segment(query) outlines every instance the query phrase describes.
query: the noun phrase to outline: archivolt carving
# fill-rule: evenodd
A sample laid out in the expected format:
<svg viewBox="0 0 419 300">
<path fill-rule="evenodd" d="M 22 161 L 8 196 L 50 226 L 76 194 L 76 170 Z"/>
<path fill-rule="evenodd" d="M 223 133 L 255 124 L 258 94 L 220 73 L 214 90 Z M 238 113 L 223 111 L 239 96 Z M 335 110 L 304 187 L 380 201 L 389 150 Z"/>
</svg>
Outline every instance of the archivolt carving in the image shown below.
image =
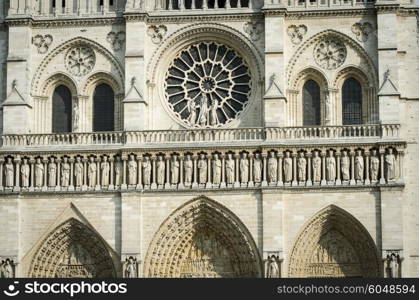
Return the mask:
<svg viewBox="0 0 419 300">
<path fill-rule="evenodd" d="M 27 277 L 40 278 L 111 278 L 116 277 L 116 272 L 110 254 L 103 241 L 89 228 L 78 220 L 72 218 L 57 227 L 42 243 L 34 255 Z"/>
<path fill-rule="evenodd" d="M 355 66 L 348 66 L 338 72 L 332 84 L 332 87 L 338 89 L 343 83 L 345 79 L 350 77 L 354 77 L 367 87 L 373 86 L 375 84 L 372 82 L 373 78 L 369 78 L 362 70 Z"/>
<path fill-rule="evenodd" d="M 78 93 L 77 85 L 73 79 L 67 75 L 63 73 L 59 72 L 61 73 L 56 73 L 50 76 L 43 84 L 41 88 L 41 96 L 50 96 L 54 88 L 62 84 L 63 85 L 67 86 L 71 91 L 73 95 L 77 95 Z"/>
<path fill-rule="evenodd" d="M 311 67 L 309 68 L 305 68 L 305 69 L 298 72 L 296 76 L 292 79 L 290 87 L 295 90 L 299 90 L 301 86 L 306 80 L 308 78 L 315 80 L 319 85 L 325 89 L 329 86 L 329 83 L 325 74 L 321 71 L 317 69 Z"/>
<path fill-rule="evenodd" d="M 32 95 L 39 95 L 40 89 L 43 83 L 42 79 L 48 72 L 47 70 L 49 66 L 51 61 L 59 54 L 64 52 L 73 47 L 86 46 L 90 47 L 91 49 L 95 51 L 97 58 L 99 54 L 104 56 L 113 66 L 114 71 L 122 81 L 124 77 L 124 72 L 122 67 L 115 57 L 105 48 L 96 42 L 90 40 L 82 37 L 77 37 L 66 42 L 60 45 L 50 52 L 45 58 L 42 62 L 37 69 L 35 73 L 32 81 L 31 86 Z"/>
<path fill-rule="evenodd" d="M 321 211 L 304 226 L 295 243 L 290 256 L 289 269 L 289 277 L 296 277 L 379 277 L 381 273 L 379 257 L 374 242 L 368 232 L 358 220 L 345 211 L 333 205 L 330 205 Z"/>
<path fill-rule="evenodd" d="M 99 84 L 104 83 L 105 83 L 111 86 L 115 93 L 116 94 L 124 93 L 123 92 L 123 83 L 118 81 L 113 75 L 106 72 L 96 72 L 87 78 L 83 85 L 82 83 L 82 87 L 81 91 L 83 95 L 90 95 L 89 91 L 93 88 Z"/>
<path fill-rule="evenodd" d="M 220 204 L 205 197 L 200 197 L 187 203 L 170 215 L 166 221 L 162 224 L 149 247 L 145 263 L 145 275 L 150 277 L 260 277 L 261 273 L 261 262 L 257 249 L 249 232 L 237 217 Z"/>
<path fill-rule="evenodd" d="M 287 67 L 287 72 L 286 70 L 288 85 L 291 81 L 296 72 L 295 67 L 296 69 L 297 64 L 301 57 L 307 50 L 310 47 L 314 44 L 318 43 L 326 38 L 333 39 L 337 39 L 344 43 L 348 49 L 352 48 L 362 60 L 361 66 L 363 70 L 369 74 L 368 77 L 370 78 L 374 78 L 374 82 L 377 82 L 376 77 L 376 70 L 374 65 L 367 53 L 361 45 L 353 39 L 346 35 L 342 33 L 338 32 L 334 30 L 327 30 L 319 33 L 313 36 L 306 41 L 298 48 L 293 56 L 290 60 Z"/>
</svg>

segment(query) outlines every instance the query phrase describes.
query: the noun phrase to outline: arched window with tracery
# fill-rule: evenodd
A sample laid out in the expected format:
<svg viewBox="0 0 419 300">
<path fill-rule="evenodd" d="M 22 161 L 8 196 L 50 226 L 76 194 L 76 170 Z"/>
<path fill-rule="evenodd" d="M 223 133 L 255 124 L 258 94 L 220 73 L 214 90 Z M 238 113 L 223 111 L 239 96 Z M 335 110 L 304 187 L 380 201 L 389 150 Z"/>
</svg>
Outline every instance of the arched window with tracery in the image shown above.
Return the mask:
<svg viewBox="0 0 419 300">
<path fill-rule="evenodd" d="M 95 89 L 93 97 L 93 131 L 113 131 L 115 122 L 114 93 L 113 89 L 109 85 L 105 84 L 99 84 Z"/>
<path fill-rule="evenodd" d="M 52 99 L 52 133 L 60 133 L 71 132 L 72 128 L 72 98 L 71 91 L 65 85 L 59 85 L 54 91 Z"/>
<path fill-rule="evenodd" d="M 345 81 L 342 87 L 342 124 L 345 125 L 362 124 L 362 90 L 361 85 L 357 79 L 353 78 L 349 78 L 345 80 Z"/>
<path fill-rule="evenodd" d="M 308 80 L 303 87 L 303 126 L 308 126 L 319 125 L 321 124 L 320 105 L 320 88 L 316 81 L 312 80 Z"/>
</svg>

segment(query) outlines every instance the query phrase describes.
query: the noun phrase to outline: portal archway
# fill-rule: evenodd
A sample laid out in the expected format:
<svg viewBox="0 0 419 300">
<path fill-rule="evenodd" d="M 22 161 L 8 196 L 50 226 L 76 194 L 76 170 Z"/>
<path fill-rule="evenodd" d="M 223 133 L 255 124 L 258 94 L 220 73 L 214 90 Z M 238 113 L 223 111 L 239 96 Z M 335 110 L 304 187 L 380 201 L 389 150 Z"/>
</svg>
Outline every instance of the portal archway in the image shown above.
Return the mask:
<svg viewBox="0 0 419 300">
<path fill-rule="evenodd" d="M 110 254 L 106 246 L 96 233 L 78 220 L 71 218 L 54 229 L 52 233 L 47 236 L 41 244 L 33 257 L 27 277 L 38 278 L 112 278 L 116 277 L 116 271 Z"/>
<path fill-rule="evenodd" d="M 381 272 L 378 254 L 375 244 L 368 232 L 362 224 L 346 211 L 334 205 L 330 205 L 322 210 L 308 222 L 298 236 L 291 253 L 289 264 L 289 277 L 370 277 L 374 278 L 381 277 Z"/>
<path fill-rule="evenodd" d="M 159 229 L 149 247 L 145 262 L 145 273 L 146 277 L 175 278 L 213 278 L 222 277 L 226 278 L 249 277 L 261 277 L 261 260 L 255 244 L 249 232 L 238 218 L 226 208 L 220 204 L 205 197 L 201 197 L 187 203 L 171 214 Z"/>
</svg>

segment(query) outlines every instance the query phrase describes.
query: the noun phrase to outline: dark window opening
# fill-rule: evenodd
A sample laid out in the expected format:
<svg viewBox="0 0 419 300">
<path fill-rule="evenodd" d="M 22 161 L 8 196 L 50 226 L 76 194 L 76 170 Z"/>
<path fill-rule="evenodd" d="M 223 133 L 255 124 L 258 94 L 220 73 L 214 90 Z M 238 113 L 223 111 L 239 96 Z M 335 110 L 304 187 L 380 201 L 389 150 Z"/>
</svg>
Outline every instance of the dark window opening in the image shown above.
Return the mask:
<svg viewBox="0 0 419 300">
<path fill-rule="evenodd" d="M 304 84 L 303 89 L 303 125 L 306 126 L 321 125 L 320 110 L 320 88 L 318 84 L 313 80 L 309 80 Z"/>
<path fill-rule="evenodd" d="M 360 124 L 362 123 L 362 89 L 360 84 L 357 80 L 353 78 L 348 78 L 344 83 L 342 89 L 342 115 L 343 119 L 342 121 L 343 125 L 347 125 Z"/>
<path fill-rule="evenodd" d="M 65 86 L 60 85 L 56 88 L 53 95 L 52 102 L 52 133 L 62 133 L 71 132 L 72 126 L 72 96 L 70 90 Z"/>
<path fill-rule="evenodd" d="M 112 89 L 108 84 L 102 84 L 97 86 L 94 92 L 93 99 L 93 131 L 114 131 L 114 93 Z"/>
</svg>

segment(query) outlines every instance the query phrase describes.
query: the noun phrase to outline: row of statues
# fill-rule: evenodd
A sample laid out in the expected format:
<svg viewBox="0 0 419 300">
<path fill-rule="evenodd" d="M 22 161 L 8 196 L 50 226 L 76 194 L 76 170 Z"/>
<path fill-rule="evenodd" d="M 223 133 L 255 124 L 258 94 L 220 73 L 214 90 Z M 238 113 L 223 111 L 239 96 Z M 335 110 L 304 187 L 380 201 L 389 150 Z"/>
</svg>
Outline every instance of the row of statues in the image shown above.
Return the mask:
<svg viewBox="0 0 419 300">
<path fill-rule="evenodd" d="M 55 157 L 30 159 L 26 158 L 15 160 L 8 156 L 0 166 L 3 170 L 0 175 L 0 187 L 9 188 L 17 187 L 28 188 L 54 188 L 58 187 L 67 188 L 71 186 L 78 188 L 85 186 L 91 188 L 115 186 L 174 186 L 181 184 L 185 186 L 198 185 L 205 185 L 246 186 L 250 183 L 254 184 L 301 183 L 325 183 L 346 182 L 365 183 L 365 181 L 386 183 L 396 180 L 397 160 L 392 148 L 388 148 L 385 153 L 379 153 L 374 149 L 370 151 L 358 150 L 351 152 L 345 150 L 338 152 L 334 150 L 305 152 L 284 152 L 270 151 L 263 155 L 258 152 L 252 153 L 242 152 L 238 154 L 229 152 L 224 155 L 217 153 L 209 154 L 201 153 L 197 155 L 187 154 L 181 156 L 177 154 L 167 155 L 140 155 L 131 154 L 123 159 L 119 156 L 113 156 L 109 155 L 84 157 L 78 156 L 71 158 L 64 156 L 60 159 Z"/>
</svg>

